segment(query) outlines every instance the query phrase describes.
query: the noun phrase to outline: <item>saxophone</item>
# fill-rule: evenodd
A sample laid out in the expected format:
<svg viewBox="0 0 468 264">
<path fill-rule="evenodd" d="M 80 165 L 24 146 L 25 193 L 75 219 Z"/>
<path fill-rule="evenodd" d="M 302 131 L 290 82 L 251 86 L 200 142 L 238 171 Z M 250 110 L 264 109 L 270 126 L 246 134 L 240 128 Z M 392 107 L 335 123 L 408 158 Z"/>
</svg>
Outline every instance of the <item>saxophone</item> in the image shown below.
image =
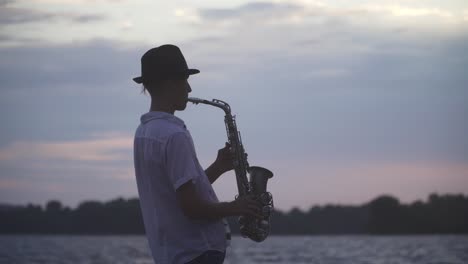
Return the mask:
<svg viewBox="0 0 468 264">
<path fill-rule="evenodd" d="M 271 171 L 261 167 L 253 166 L 249 166 L 247 159 L 247 155 L 242 144 L 240 133 L 237 129 L 235 118 L 231 113 L 230 107 L 226 102 L 216 99 L 211 101 L 192 97 L 189 97 L 187 101 L 195 104 L 205 104 L 221 108 L 225 113 L 225 122 L 228 140 L 231 146 L 230 149 L 234 158 L 233 163 L 235 172 L 238 191 L 237 199 L 246 195 L 251 195 L 262 204 L 262 219 L 258 219 L 250 216 L 245 215 L 238 217 L 239 228 L 242 236 L 247 237 L 256 242 L 260 242 L 266 239 L 270 231 L 270 218 L 273 207 L 273 198 L 270 192 L 267 192 L 267 181 L 274 175 Z M 248 180 L 247 173 L 250 176 Z"/>
</svg>

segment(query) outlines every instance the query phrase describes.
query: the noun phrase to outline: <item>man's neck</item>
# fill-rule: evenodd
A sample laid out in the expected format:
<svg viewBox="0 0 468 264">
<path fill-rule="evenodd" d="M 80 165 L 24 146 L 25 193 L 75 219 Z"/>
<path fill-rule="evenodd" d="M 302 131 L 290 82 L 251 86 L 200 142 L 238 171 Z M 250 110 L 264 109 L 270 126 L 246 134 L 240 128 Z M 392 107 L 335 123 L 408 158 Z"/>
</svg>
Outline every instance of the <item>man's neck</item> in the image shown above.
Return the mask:
<svg viewBox="0 0 468 264">
<path fill-rule="evenodd" d="M 159 111 L 169 113 L 173 115 L 174 115 L 175 109 L 174 109 L 169 105 L 166 103 L 159 101 L 161 100 L 156 100 L 152 99 L 151 102 L 150 111 Z"/>
<path fill-rule="evenodd" d="M 174 107 L 172 107 L 172 105 L 168 103 L 170 101 L 160 97 L 158 98 L 151 98 L 151 102 L 150 111 L 154 111 L 165 112 L 173 115 L 175 111 Z"/>
</svg>

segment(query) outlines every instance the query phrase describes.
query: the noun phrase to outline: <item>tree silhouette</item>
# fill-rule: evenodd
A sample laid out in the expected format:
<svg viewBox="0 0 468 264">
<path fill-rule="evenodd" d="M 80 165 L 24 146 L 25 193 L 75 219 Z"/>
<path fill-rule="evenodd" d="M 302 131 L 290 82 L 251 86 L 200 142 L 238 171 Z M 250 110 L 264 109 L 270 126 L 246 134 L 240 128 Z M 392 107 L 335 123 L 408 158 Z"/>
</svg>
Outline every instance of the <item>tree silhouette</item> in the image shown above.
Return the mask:
<svg viewBox="0 0 468 264">
<path fill-rule="evenodd" d="M 401 204 L 397 198 L 387 195 L 383 195 L 367 203 L 360 206 L 328 205 L 311 207 L 306 213 L 298 208 L 294 208 L 288 212 L 282 212 L 275 209 L 272 214 L 271 234 L 418 234 L 468 233 L 468 196 L 460 195 L 446 195 L 430 194 L 426 202 L 416 201 L 410 204 Z M 83 201 L 75 209 L 65 208 L 59 200 L 52 200 L 47 203 L 44 209 L 38 205 L 29 204 L 25 206 L 0 205 L 0 234 L 143 234 L 144 230 L 138 198 L 128 199 L 119 198 L 103 203 L 96 201 Z M 234 234 L 239 234 L 237 217 L 230 217 L 228 221 Z"/>
</svg>

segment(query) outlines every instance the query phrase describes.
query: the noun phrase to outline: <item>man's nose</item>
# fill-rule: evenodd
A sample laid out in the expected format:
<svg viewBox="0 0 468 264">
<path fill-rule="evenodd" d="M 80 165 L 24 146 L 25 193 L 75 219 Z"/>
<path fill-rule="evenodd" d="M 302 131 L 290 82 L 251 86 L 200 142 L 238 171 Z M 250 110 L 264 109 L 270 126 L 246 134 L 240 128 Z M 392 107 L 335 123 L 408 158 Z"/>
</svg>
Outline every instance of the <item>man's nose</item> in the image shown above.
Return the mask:
<svg viewBox="0 0 468 264">
<path fill-rule="evenodd" d="M 187 84 L 187 91 L 189 94 L 192 90 L 190 84 Z"/>
</svg>

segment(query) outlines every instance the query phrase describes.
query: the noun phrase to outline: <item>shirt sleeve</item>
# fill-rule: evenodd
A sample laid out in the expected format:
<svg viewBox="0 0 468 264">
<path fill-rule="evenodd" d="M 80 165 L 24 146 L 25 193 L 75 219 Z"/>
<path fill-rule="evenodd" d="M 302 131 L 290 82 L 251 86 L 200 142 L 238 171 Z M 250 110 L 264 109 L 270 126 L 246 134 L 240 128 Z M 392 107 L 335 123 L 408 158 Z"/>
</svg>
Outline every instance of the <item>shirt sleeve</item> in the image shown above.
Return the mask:
<svg viewBox="0 0 468 264">
<path fill-rule="evenodd" d="M 191 180 L 194 180 L 197 171 L 196 160 L 194 156 L 190 139 L 189 140 L 188 135 L 182 132 L 179 132 L 172 135 L 168 140 L 166 147 L 166 166 L 169 179 L 173 186 L 176 191 L 181 185 L 182 185 Z"/>
</svg>

